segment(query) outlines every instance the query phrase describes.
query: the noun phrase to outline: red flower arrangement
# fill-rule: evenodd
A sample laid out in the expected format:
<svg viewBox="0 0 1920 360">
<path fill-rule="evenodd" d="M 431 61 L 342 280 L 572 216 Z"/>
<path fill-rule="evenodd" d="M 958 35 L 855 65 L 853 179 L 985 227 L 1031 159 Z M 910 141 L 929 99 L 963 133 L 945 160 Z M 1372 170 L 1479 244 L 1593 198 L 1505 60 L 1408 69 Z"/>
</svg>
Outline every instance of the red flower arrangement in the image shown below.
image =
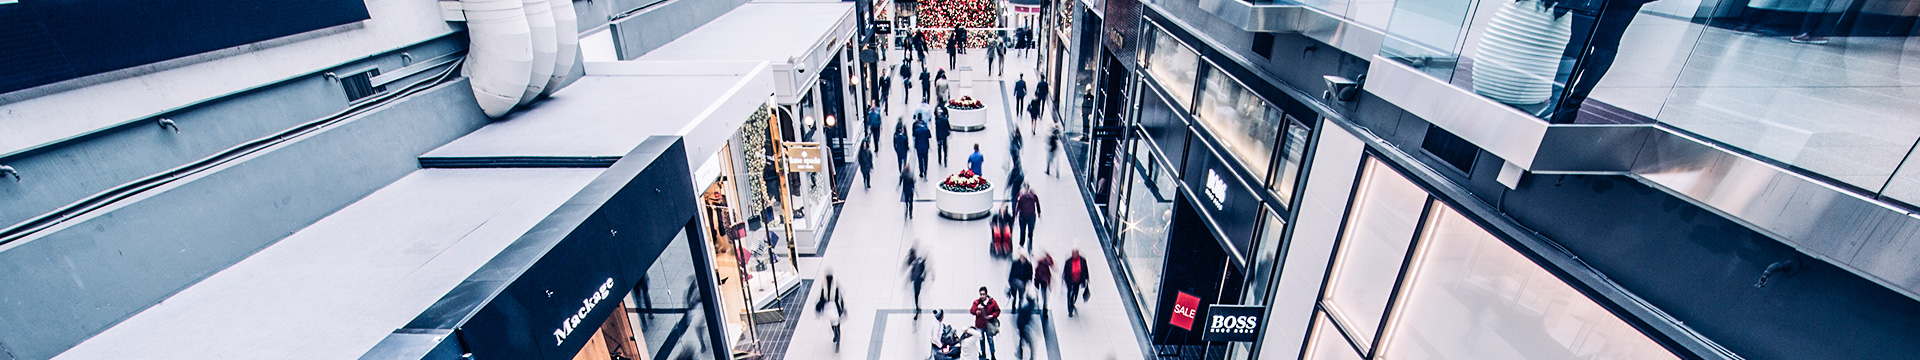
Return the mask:
<svg viewBox="0 0 1920 360">
<path fill-rule="evenodd" d="M 986 179 L 975 174 L 969 169 L 964 169 L 960 173 L 949 176 L 940 184 L 941 188 L 949 191 L 965 193 L 985 191 L 989 189 L 990 185 Z"/>
<path fill-rule="evenodd" d="M 963 110 L 971 110 L 980 109 L 984 107 L 983 103 L 973 98 L 969 95 L 964 95 L 948 101 L 948 106 L 950 109 Z"/>
<path fill-rule="evenodd" d="M 968 47 L 983 47 L 989 39 L 991 32 L 977 29 L 998 27 L 1000 11 L 997 1 L 991 0 L 920 0 L 917 11 L 918 26 L 928 30 L 929 47 L 944 49 L 954 26 L 961 26 L 969 28 Z"/>
</svg>

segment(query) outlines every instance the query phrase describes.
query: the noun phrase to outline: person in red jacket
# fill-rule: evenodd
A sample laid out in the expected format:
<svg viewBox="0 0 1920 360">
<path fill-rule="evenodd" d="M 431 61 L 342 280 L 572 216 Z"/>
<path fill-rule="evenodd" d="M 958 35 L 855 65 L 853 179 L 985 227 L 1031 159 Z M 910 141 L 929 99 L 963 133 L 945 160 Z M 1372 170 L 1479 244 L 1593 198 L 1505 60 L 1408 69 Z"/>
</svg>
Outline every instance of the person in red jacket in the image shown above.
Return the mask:
<svg viewBox="0 0 1920 360">
<path fill-rule="evenodd" d="M 998 318 L 1002 310 L 997 303 L 989 294 L 987 287 L 983 286 L 978 289 L 979 297 L 972 304 L 970 312 L 975 317 L 974 328 L 984 335 L 981 339 L 981 359 L 998 359 L 992 355 L 996 352 L 993 336 L 998 334 Z"/>
<path fill-rule="evenodd" d="M 1065 285 L 1068 299 L 1068 315 L 1072 318 L 1077 312 L 1076 303 L 1083 299 L 1090 299 L 1090 294 L 1085 286 L 1088 279 L 1088 269 L 1085 259 L 1076 247 L 1064 263 L 1062 280 Z"/>
</svg>

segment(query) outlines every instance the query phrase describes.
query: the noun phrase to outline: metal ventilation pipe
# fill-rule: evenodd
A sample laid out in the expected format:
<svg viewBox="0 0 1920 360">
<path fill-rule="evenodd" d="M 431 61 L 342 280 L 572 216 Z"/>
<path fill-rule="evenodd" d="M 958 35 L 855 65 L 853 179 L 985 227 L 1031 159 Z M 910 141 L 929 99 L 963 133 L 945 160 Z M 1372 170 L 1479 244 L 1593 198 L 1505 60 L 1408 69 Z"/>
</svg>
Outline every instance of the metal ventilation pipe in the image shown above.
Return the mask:
<svg viewBox="0 0 1920 360">
<path fill-rule="evenodd" d="M 518 103 L 523 104 L 529 103 L 543 93 L 555 69 L 554 65 L 557 41 L 555 23 L 551 7 L 548 0 L 522 0 L 529 26 L 532 43 L 532 60 L 528 83 Z M 556 2 L 566 2 L 571 0 L 552 0 Z"/>
<path fill-rule="evenodd" d="M 565 85 L 565 81 L 577 58 L 579 38 L 577 15 L 571 0 L 548 0 L 551 6 L 555 32 L 557 39 L 553 73 L 546 85 L 544 92 L 549 95 L 557 91 Z"/>
<path fill-rule="evenodd" d="M 526 93 L 531 78 L 534 53 L 530 26 L 521 0 L 460 0 L 460 6 L 467 22 L 470 44 L 466 71 L 478 103 L 488 116 L 498 118 L 510 112 Z"/>
</svg>

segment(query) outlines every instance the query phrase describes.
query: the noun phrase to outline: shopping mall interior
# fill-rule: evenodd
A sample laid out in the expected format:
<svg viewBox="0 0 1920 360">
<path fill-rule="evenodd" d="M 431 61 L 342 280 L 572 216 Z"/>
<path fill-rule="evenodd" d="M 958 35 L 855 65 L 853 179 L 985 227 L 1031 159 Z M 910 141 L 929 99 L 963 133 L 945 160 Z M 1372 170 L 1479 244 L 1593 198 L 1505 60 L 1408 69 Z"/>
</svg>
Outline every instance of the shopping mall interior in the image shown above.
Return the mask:
<svg viewBox="0 0 1920 360">
<path fill-rule="evenodd" d="M 141 2 L 0 1 L 0 130 L 0 359 L 873 360 L 1897 359 L 1920 353 L 1920 174 L 1903 167 L 1920 149 L 1920 0 L 364 0 Z"/>
</svg>

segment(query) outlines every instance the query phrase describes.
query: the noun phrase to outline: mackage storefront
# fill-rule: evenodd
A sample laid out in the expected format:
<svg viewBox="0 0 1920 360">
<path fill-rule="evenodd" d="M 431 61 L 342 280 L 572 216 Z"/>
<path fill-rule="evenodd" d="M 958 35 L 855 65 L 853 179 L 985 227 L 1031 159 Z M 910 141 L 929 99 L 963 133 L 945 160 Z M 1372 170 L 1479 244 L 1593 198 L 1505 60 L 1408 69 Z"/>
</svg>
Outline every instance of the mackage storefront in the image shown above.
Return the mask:
<svg viewBox="0 0 1920 360">
<path fill-rule="evenodd" d="M 653 137 L 610 167 L 589 185 L 406 326 L 393 332 L 362 359 L 542 359 L 548 360 L 715 359 L 726 353 L 710 270 L 712 262 L 703 251 L 700 228 L 696 224 L 697 206 L 685 149 L 677 137 Z"/>
</svg>

